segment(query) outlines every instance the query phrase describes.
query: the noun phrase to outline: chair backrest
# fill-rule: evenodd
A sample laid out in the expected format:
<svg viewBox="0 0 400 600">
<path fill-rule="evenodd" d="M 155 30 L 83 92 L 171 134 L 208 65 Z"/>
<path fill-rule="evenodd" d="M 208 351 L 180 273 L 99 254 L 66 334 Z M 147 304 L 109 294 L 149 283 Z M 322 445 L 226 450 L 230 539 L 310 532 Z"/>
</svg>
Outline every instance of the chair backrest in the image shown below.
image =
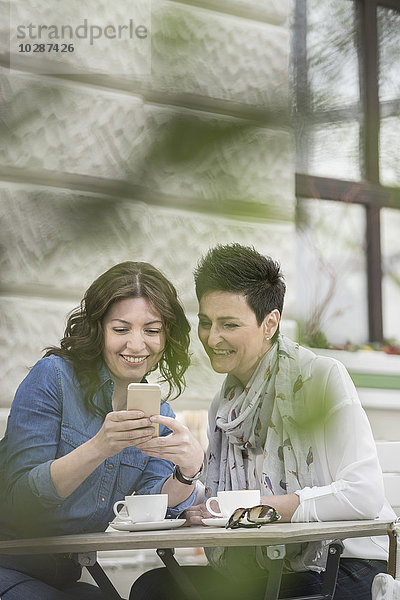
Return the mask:
<svg viewBox="0 0 400 600">
<path fill-rule="evenodd" d="M 400 441 L 376 441 L 378 456 L 383 473 L 385 492 L 386 497 L 398 516 L 400 516 Z"/>
</svg>

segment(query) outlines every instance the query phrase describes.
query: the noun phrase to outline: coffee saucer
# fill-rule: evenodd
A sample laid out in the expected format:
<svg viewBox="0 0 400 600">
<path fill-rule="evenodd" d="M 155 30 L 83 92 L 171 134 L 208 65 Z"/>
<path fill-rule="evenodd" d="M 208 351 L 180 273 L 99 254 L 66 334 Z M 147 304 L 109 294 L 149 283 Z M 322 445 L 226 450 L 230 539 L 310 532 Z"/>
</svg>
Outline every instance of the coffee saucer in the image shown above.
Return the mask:
<svg viewBox="0 0 400 600">
<path fill-rule="evenodd" d="M 133 522 L 129 520 L 123 521 L 114 521 L 109 523 L 110 527 L 119 531 L 140 531 L 153 530 L 170 529 L 174 529 L 179 527 L 183 525 L 186 521 L 186 519 L 165 519 L 161 521 L 149 522 Z"/>
<path fill-rule="evenodd" d="M 203 524 L 204 524 L 211 527 L 224 527 L 227 523 L 229 519 L 228 517 L 216 517 L 212 518 L 203 518 L 202 520 Z"/>
</svg>

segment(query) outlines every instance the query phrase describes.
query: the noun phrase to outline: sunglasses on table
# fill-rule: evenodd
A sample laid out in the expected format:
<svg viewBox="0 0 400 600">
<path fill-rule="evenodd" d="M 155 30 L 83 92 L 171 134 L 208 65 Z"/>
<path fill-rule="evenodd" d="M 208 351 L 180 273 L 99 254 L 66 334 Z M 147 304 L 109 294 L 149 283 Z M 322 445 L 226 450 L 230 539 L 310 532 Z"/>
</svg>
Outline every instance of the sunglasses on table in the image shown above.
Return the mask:
<svg viewBox="0 0 400 600">
<path fill-rule="evenodd" d="M 260 527 L 265 524 L 272 523 L 280 520 L 281 516 L 273 507 L 266 505 L 259 505 L 249 508 L 237 508 L 230 517 L 226 525 L 226 529 L 234 529 L 242 527 L 245 528 L 251 528 Z M 244 517 L 247 517 L 247 522 L 243 522 Z"/>
</svg>

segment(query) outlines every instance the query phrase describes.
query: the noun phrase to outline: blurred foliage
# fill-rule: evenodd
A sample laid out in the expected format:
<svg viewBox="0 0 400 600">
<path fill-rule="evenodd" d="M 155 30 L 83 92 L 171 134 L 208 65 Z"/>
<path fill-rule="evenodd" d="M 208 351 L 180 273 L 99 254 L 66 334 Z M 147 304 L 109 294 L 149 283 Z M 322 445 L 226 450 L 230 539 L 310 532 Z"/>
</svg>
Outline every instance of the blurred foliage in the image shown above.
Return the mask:
<svg viewBox="0 0 400 600">
<path fill-rule="evenodd" d="M 380 44 L 380 77 L 383 79 L 390 79 L 390 85 L 400 90 L 400 82 L 398 76 L 398 62 L 400 54 L 399 36 L 400 26 L 400 13 L 393 9 L 389 9 L 382 6 L 377 6 L 377 18 L 378 32 Z"/>
<path fill-rule="evenodd" d="M 153 80 L 127 82 L 111 73 L 101 77 L 89 74 L 61 74 L 44 77 L 29 73 L 29 62 L 24 73 L 9 70 L 1 79 L 0 133 L 5 147 L 12 150 L 3 156 L 15 158 L 15 165 L 9 162 L 5 169 L 10 180 L 29 185 L 35 193 L 31 198 L 39 218 L 34 220 L 34 233 L 26 239 L 40 244 L 43 263 L 39 267 L 43 272 L 61 258 L 54 251 L 54 247 L 76 243 L 77 239 L 84 239 L 88 246 L 106 248 L 110 238 L 109 231 L 118 227 L 115 216 L 115 202 L 116 198 L 181 208 L 243 219 L 260 219 L 289 218 L 281 198 L 276 201 L 266 182 L 265 191 L 254 192 L 253 163 L 248 150 L 260 147 L 262 154 L 258 155 L 268 177 L 269 155 L 274 166 L 278 149 L 262 137 L 263 131 L 283 129 L 287 135 L 289 120 L 287 100 L 280 92 L 271 93 L 264 104 L 250 103 L 245 106 L 229 98 L 210 72 L 210 79 L 216 97 L 181 96 L 182 79 L 194 79 L 192 58 L 204 47 L 203 30 L 184 16 L 181 4 L 157 5 L 157 26 L 152 40 L 155 68 Z M 100 170 L 94 177 L 79 169 L 79 150 L 64 133 L 70 127 L 73 111 L 81 108 L 75 92 L 87 85 L 102 94 L 107 87 L 141 97 L 145 106 L 143 124 L 147 129 L 139 130 L 139 140 L 132 140 L 131 152 L 125 152 L 127 141 L 112 110 L 113 92 L 109 96 L 110 108 L 92 128 L 86 150 L 110 159 L 110 165 L 105 164 L 106 174 Z M 55 196 L 53 207 L 48 205 L 48 198 L 40 194 L 40 185 L 81 192 L 83 197 L 79 213 L 65 202 L 58 202 Z M 9 268 L 7 261 L 10 252 L 26 253 L 26 264 L 35 263 L 35 250 L 22 243 L 18 249 L 3 245 L 4 261 L 0 258 L 0 270 Z M 64 174 L 47 153 L 60 139 L 59 153 L 68 153 Z M 222 39 L 216 46 L 223 62 L 231 50 L 236 53 L 237 49 L 222 48 Z M 185 177 L 185 196 L 174 182 L 168 187 L 174 176 L 180 185 Z M 116 178 L 109 176 L 115 163 Z M 208 34 L 214 34 L 211 26 Z"/>
<path fill-rule="evenodd" d="M 209 122 L 192 117 L 187 114 L 173 116 L 164 127 L 164 132 L 161 138 L 155 143 L 146 156 L 146 160 L 154 164 L 163 164 L 174 165 L 187 164 L 193 161 L 202 160 L 210 154 L 214 154 L 216 150 L 224 144 L 234 145 L 239 136 L 254 127 L 253 123 L 234 122 L 228 122 L 224 120 Z"/>
<path fill-rule="evenodd" d="M 268 189 L 257 197 L 252 196 L 249 182 L 247 195 L 243 190 L 243 182 L 252 175 L 234 168 L 237 161 L 246 165 L 250 149 L 256 147 L 256 130 L 284 128 L 287 132 L 289 121 L 287 101 L 279 92 L 269 94 L 268 106 L 257 104 L 244 106 L 227 97 L 225 88 L 218 91 L 218 82 L 214 81 L 215 74 L 209 69 L 210 81 L 216 92 L 213 98 L 205 98 L 205 106 L 200 97 L 181 96 L 182 80 L 195 80 L 197 74 L 193 72 L 193 59 L 204 47 L 204 24 L 194 11 L 191 23 L 179 3 L 166 5 L 154 5 L 153 19 L 156 23 L 152 37 L 153 70 L 152 79 L 146 83 L 133 81 L 129 90 L 132 94 L 145 92 L 143 98 L 161 94 L 165 104 L 160 124 L 155 117 L 150 123 L 154 130 L 142 132 L 142 143 L 139 151 L 134 150 L 128 159 L 119 155 L 118 140 L 103 138 L 100 142 L 109 144 L 109 154 L 119 161 L 125 176 L 122 181 L 108 182 L 104 193 L 157 204 L 157 193 L 165 194 L 164 203 L 185 208 L 185 198 L 168 197 L 168 185 L 163 186 L 163 179 L 167 184 L 176 170 L 178 177 L 185 168 L 187 177 L 202 163 L 201 177 L 205 183 L 199 195 L 196 190 L 197 180 L 193 185 L 192 204 L 188 201 L 187 205 L 190 210 L 206 202 L 206 207 L 214 212 L 251 217 L 254 210 L 256 218 L 276 218 L 277 206 Z M 90 74 L 77 76 L 60 74 L 47 80 L 44 86 L 42 79 L 33 79 L 24 87 L 8 86 L 5 78 L 4 83 L 8 97 L 1 107 L 0 130 L 4 138 L 21 137 L 21 132 L 41 118 L 41 106 L 51 103 L 54 108 L 50 117 L 53 123 L 58 119 L 57 103 L 61 106 L 60 115 L 63 119 L 63 90 L 57 82 L 61 79 L 104 84 Z M 109 73 L 112 86 L 124 88 L 128 84 Z M 55 184 L 62 188 L 64 182 L 62 173 L 57 173 Z M 30 155 L 28 168 L 36 163 L 36 157 Z M 102 219 L 104 204 L 96 215 L 97 221 Z M 282 218 L 287 218 L 282 206 L 278 206 Z M 276 147 L 271 147 L 270 152 L 272 164 Z M 38 168 L 43 164 L 42 157 L 37 156 Z M 218 40 L 212 40 L 219 51 Z M 225 171 L 221 166 L 225 160 L 227 167 Z M 65 178 L 66 188 L 72 182 Z M 269 152 L 265 141 L 264 152 Z M 98 142 L 93 131 L 93 141 Z M 206 34 L 213 35 L 213 28 Z M 269 201 L 273 206 L 269 213 Z M 230 49 L 226 50 L 227 61 Z M 206 73 L 207 64 L 202 66 Z M 105 209 L 105 219 L 109 215 Z M 27 180 L 33 176 L 28 173 Z M 197 111 L 196 103 L 201 107 Z M 46 173 L 44 177 L 52 177 Z"/>
<path fill-rule="evenodd" d="M 303 15 L 298 24 L 302 28 L 306 24 L 307 32 L 306 43 L 306 73 L 303 70 L 305 66 L 301 64 L 296 83 L 302 89 L 297 89 L 298 98 L 304 102 L 304 106 L 298 108 L 305 110 L 309 108 L 315 111 L 328 111 L 346 105 L 349 101 L 354 102 L 359 100 L 358 79 L 358 63 L 356 41 L 356 25 L 354 3 L 347 0 L 296 0 L 296 10 Z M 305 34 L 301 28 L 297 33 L 300 38 Z"/>
</svg>

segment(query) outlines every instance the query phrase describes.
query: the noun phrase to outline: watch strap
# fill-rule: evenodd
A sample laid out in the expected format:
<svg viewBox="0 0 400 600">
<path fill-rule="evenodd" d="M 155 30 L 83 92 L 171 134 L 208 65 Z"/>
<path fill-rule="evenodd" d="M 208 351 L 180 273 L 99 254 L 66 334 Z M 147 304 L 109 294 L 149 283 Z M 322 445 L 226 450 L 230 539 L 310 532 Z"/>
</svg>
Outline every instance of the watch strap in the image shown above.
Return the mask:
<svg viewBox="0 0 400 600">
<path fill-rule="evenodd" d="M 202 473 L 203 469 L 203 464 L 201 467 L 199 471 L 192 477 L 187 477 L 183 475 L 179 466 L 180 465 L 175 465 L 174 471 L 173 474 L 173 478 L 176 479 L 180 482 L 187 485 L 192 485 L 195 481 L 199 479 Z"/>
</svg>

